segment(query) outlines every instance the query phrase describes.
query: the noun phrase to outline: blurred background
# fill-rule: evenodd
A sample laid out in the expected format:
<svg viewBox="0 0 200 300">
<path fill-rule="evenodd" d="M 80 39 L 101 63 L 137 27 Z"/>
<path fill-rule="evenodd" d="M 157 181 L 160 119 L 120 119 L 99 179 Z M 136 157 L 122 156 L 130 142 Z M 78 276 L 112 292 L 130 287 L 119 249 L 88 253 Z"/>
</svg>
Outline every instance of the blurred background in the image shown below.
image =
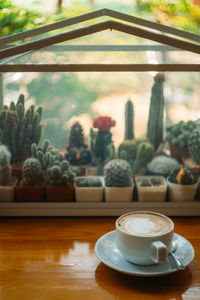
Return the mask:
<svg viewBox="0 0 200 300">
<path fill-rule="evenodd" d="M 95 118 L 104 115 L 112 117 L 116 122 L 116 126 L 111 129 L 115 146 L 119 145 L 124 138 L 124 130 L 125 104 L 129 98 L 134 103 L 135 123 L 135 137 L 142 137 L 146 135 L 151 91 L 156 73 L 152 72 L 146 73 L 142 72 L 90 73 L 85 72 L 75 73 L 4 73 L 4 103 L 9 105 L 11 101 L 16 101 L 22 92 L 25 96 L 27 108 L 32 104 L 41 105 L 44 109 L 43 118 L 44 130 L 42 140 L 50 138 L 55 147 L 62 149 L 67 143 L 67 139 L 70 127 L 75 121 L 79 121 L 83 127 L 87 142 L 89 139 L 89 132 Z M 108 8 L 198 34 L 200 33 L 200 0 L 194 0 L 148 0 L 126 0 L 122 1 L 116 0 L 82 0 L 78 1 L 62 0 L 48 0 L 48 6 L 46 0 L 0 0 L 0 37 L 2 37 L 62 20 L 102 8 Z M 48 63 L 127 63 L 199 63 L 197 55 L 183 51 L 134 51 L 123 52 L 117 51 L 104 52 L 74 51 L 58 51 L 52 48 L 34 52 L 15 60 L 14 63 L 31 63 L 35 64 Z M 165 76 L 164 88 L 165 106 L 165 126 L 182 121 L 195 120 L 200 118 L 200 73 L 168 72 Z M 160 45 L 151 41 L 113 31 L 106 31 L 60 44 L 61 46 L 78 45 Z M 90 24 L 102 21 L 96 19 L 34 37 L 34 39 L 66 31 Z"/>
</svg>

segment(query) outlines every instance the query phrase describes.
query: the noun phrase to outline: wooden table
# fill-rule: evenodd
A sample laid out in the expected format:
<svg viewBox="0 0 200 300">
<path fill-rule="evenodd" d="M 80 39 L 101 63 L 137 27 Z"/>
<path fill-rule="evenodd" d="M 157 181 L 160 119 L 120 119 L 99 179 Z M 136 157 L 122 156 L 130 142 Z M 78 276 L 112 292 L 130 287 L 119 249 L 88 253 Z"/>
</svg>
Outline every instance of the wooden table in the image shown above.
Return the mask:
<svg viewBox="0 0 200 300">
<path fill-rule="evenodd" d="M 67 217 L 63 218 L 0 218 L 0 300 L 13 300 L 18 299 L 27 300 L 56 299 L 54 300 L 71 299 L 99 299 L 103 300 L 112 299 L 162 299 L 183 299 L 200 300 L 200 217 L 182 217 L 172 218 L 175 223 L 175 231 L 189 240 L 192 244 L 195 250 L 195 257 L 193 261 L 186 269 L 167 276 L 150 278 L 144 278 L 126 275 L 113 270 L 101 263 L 95 255 L 94 248 L 96 241 L 104 234 L 114 229 L 116 217 Z"/>
</svg>

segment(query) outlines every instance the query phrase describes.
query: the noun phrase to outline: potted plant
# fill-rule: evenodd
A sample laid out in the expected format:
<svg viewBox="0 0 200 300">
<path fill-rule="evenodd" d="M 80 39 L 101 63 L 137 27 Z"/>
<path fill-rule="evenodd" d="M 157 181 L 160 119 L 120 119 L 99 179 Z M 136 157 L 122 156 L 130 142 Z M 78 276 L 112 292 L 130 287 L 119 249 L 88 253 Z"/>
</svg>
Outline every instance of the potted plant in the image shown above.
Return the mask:
<svg viewBox="0 0 200 300">
<path fill-rule="evenodd" d="M 168 178 L 167 179 L 169 200 L 172 201 L 190 201 L 194 200 L 197 190 L 199 182 L 198 181 L 198 174 L 194 171 L 187 167 L 183 167 L 185 168 L 180 168 L 172 170 Z"/>
<path fill-rule="evenodd" d="M 136 179 L 136 184 L 138 196 L 138 200 L 141 201 L 165 201 L 166 198 L 167 186 L 165 178 L 161 176 L 138 176 Z"/>
<path fill-rule="evenodd" d="M 39 160 L 35 158 L 29 158 L 27 159 L 26 159 L 23 165 L 22 172 L 22 179 L 19 186 L 16 186 L 16 200 L 20 202 L 40 202 L 44 200 L 44 185 L 45 174 L 42 168 L 41 164 Z"/>
<path fill-rule="evenodd" d="M 72 202 L 74 199 L 74 183 L 75 175 L 69 167 L 69 162 L 65 160 L 61 162 L 58 162 L 47 170 L 46 191 L 46 200 L 49 202 Z"/>
<path fill-rule="evenodd" d="M 133 195 L 133 182 L 131 176 L 131 168 L 128 162 L 124 160 L 120 159 L 114 159 L 107 163 L 104 169 L 105 169 L 105 200 L 108 201 L 132 201 Z"/>
<path fill-rule="evenodd" d="M 10 202 L 14 201 L 15 189 L 14 181 L 12 184 L 11 175 L 11 168 L 10 164 L 11 154 L 8 150 L 5 145 L 0 145 L 0 201 L 3 202 Z"/>
<path fill-rule="evenodd" d="M 79 202 L 93 202 L 91 201 L 98 202 L 103 201 L 103 189 L 104 191 L 103 182 L 103 178 L 96 176 L 88 176 L 86 177 L 76 177 L 75 180 L 75 191 L 76 201 Z"/>
</svg>

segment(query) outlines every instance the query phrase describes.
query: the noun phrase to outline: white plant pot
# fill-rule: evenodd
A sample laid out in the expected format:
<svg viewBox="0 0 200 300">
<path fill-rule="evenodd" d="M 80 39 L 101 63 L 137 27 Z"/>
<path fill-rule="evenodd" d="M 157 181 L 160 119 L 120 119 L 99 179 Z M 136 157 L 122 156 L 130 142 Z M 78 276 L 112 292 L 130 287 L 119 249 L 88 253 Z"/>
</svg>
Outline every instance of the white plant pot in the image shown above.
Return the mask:
<svg viewBox="0 0 200 300">
<path fill-rule="evenodd" d="M 101 187 L 81 187 L 77 186 L 77 184 L 79 181 L 84 179 L 84 177 L 76 177 L 75 180 L 75 193 L 76 201 L 79 202 L 99 202 L 103 201 L 104 183 L 104 181 L 102 177 L 97 177 L 101 179 L 102 185 Z M 92 176 L 93 179 L 96 176 Z M 89 177 L 88 175 L 87 177 Z"/>
<path fill-rule="evenodd" d="M 131 202 L 133 199 L 133 195 L 134 185 L 133 185 L 129 187 L 109 187 L 105 186 L 105 201 L 108 202 Z"/>
<path fill-rule="evenodd" d="M 0 186 L 0 202 L 14 202 L 15 194 L 15 187 L 13 186 Z"/>
<path fill-rule="evenodd" d="M 167 184 L 165 178 L 161 176 L 139 176 L 135 178 L 136 182 L 138 195 L 138 201 L 142 201 L 161 202 L 165 201 L 166 197 L 167 188 Z M 157 186 L 141 186 L 140 184 L 141 180 L 147 179 L 151 180 L 153 178 L 160 179 L 162 182 L 162 184 Z"/>
<path fill-rule="evenodd" d="M 178 201 L 182 202 L 193 201 L 195 197 L 199 183 L 198 181 L 197 183 L 190 185 L 185 185 L 177 184 L 170 182 L 167 178 L 168 190 L 168 195 L 169 201 Z"/>
</svg>

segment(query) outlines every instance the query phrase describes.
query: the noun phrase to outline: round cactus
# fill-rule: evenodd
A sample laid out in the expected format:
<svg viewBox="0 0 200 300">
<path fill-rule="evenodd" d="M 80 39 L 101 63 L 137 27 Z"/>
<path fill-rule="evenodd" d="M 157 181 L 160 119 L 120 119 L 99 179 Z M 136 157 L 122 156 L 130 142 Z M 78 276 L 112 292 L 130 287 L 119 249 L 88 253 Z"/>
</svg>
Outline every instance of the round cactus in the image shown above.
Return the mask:
<svg viewBox="0 0 200 300">
<path fill-rule="evenodd" d="M 111 187 L 123 187 L 130 186 L 132 185 L 131 172 L 132 174 L 130 165 L 127 161 L 120 159 L 116 159 L 109 161 L 106 165 L 104 169 L 105 169 L 105 182 L 106 186 Z"/>
<path fill-rule="evenodd" d="M 195 163 L 199 165 L 200 163 L 200 132 L 197 130 L 195 130 L 191 136 L 188 143 L 189 149 L 190 154 Z"/>
<path fill-rule="evenodd" d="M 26 159 L 23 165 L 22 173 L 23 177 L 22 182 L 21 180 L 20 185 L 25 186 L 39 186 L 43 185 L 44 179 L 44 172 L 43 172 L 41 164 L 38 159 L 34 158 L 29 158 L 27 159 Z"/>
</svg>

